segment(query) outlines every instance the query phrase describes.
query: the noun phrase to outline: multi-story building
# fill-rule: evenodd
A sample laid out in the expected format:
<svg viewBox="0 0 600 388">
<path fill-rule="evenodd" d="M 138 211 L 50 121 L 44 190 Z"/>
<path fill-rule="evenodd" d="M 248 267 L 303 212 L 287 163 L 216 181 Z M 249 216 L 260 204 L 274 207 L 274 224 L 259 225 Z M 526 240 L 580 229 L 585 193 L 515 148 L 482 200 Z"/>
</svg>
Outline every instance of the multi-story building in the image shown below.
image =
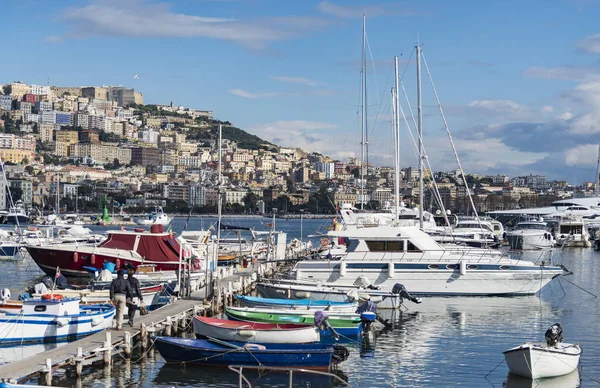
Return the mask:
<svg viewBox="0 0 600 388">
<path fill-rule="evenodd" d="M 40 111 L 39 115 L 40 119 L 40 123 L 47 124 L 55 124 L 56 122 L 56 112 L 54 111 Z"/>
<path fill-rule="evenodd" d="M 40 141 L 43 142 L 49 142 L 53 140 L 54 131 L 54 127 L 56 127 L 52 124 L 39 124 Z"/>
<path fill-rule="evenodd" d="M 130 104 L 135 103 L 135 93 L 134 89 L 130 89 L 123 87 L 108 87 L 108 100 L 117 102 L 119 106 L 124 107 L 128 107 Z"/>
<path fill-rule="evenodd" d="M 79 141 L 83 143 L 100 143 L 99 138 L 99 133 L 95 131 L 86 130 L 84 131 L 80 131 L 79 134 Z"/>
<path fill-rule="evenodd" d="M 131 149 L 131 160 L 132 164 L 136 165 L 140 165 L 145 167 L 150 166 L 155 166 L 159 165 L 160 159 L 159 149 L 152 147 L 137 147 Z"/>
<path fill-rule="evenodd" d="M 34 104 L 39 100 L 39 96 L 32 94 L 24 94 L 22 97 L 22 101 L 28 102 L 32 104 Z"/>
<path fill-rule="evenodd" d="M 74 117 L 73 125 L 77 127 L 79 127 L 85 130 L 85 129 L 89 129 L 89 115 L 85 113 L 76 113 Z"/>
<path fill-rule="evenodd" d="M 9 188 L 15 192 L 17 188 L 21 193 L 21 199 L 25 208 L 29 210 L 32 206 L 32 202 L 33 190 L 32 182 L 27 180 L 21 179 L 9 179 L 8 182 Z"/>
<path fill-rule="evenodd" d="M 73 124 L 73 114 L 69 112 L 57 111 L 56 112 L 56 124 L 63 126 L 72 126 Z"/>
<path fill-rule="evenodd" d="M 89 115 L 88 120 L 88 129 L 104 129 L 104 116 L 98 115 Z"/>
<path fill-rule="evenodd" d="M 32 113 L 33 109 L 33 104 L 29 102 L 21 101 L 17 101 L 16 104 L 16 108 L 21 111 L 25 114 L 30 113 Z"/>
<path fill-rule="evenodd" d="M 35 122 L 35 123 L 39 122 L 40 118 L 41 117 L 37 114 L 29 113 L 23 115 L 23 121 L 27 123 L 31 122 Z"/>
<path fill-rule="evenodd" d="M 53 104 L 51 101 L 47 101 L 41 100 L 43 101 L 39 101 L 35 102 L 35 106 L 37 111 L 40 112 L 45 111 L 49 111 L 53 110 Z"/>
<path fill-rule="evenodd" d="M 91 158 L 96 162 L 105 163 L 112 162 L 116 159 L 122 164 L 129 164 L 131 161 L 131 149 L 127 148 L 121 148 L 117 146 L 104 144 L 82 143 L 78 143 L 69 145 L 69 157 L 87 158 Z"/>
<path fill-rule="evenodd" d="M 68 157 L 69 155 L 69 148 L 72 143 L 67 142 L 55 141 L 54 144 L 54 155 L 61 157 Z M 60 131 L 55 131 L 55 133 L 62 132 Z"/>
<path fill-rule="evenodd" d="M 30 93 L 36 95 L 48 95 L 51 93 L 51 89 L 50 86 L 31 85 L 30 88 Z"/>
<path fill-rule="evenodd" d="M 104 87 L 82 87 L 81 90 L 81 96 L 90 99 L 102 99 L 107 100 L 108 98 L 108 88 Z"/>
<path fill-rule="evenodd" d="M 157 144 L 158 142 L 159 134 L 160 136 L 159 132 L 152 130 L 146 130 L 139 132 L 139 136 L 142 141 L 146 143 L 153 144 Z"/>
<path fill-rule="evenodd" d="M 10 93 L 15 99 L 21 99 L 24 95 L 32 93 L 31 92 L 31 88 L 30 86 L 23 83 L 13 83 L 9 85 Z"/>
<path fill-rule="evenodd" d="M 63 130 L 59 131 L 55 131 L 55 138 L 56 142 L 66 143 L 70 144 L 74 144 L 78 142 L 79 138 L 79 132 L 77 131 L 66 131 Z"/>
<path fill-rule="evenodd" d="M 5 110 L 11 110 L 12 108 L 12 95 L 0 95 L 0 109 Z"/>
<path fill-rule="evenodd" d="M 180 166 L 184 166 L 188 168 L 197 168 L 201 167 L 202 163 L 199 157 L 197 156 L 179 156 L 178 159 L 178 163 L 176 163 Z"/>
<path fill-rule="evenodd" d="M 320 163 L 316 163 L 316 170 L 325 174 L 325 179 L 332 179 L 334 178 L 335 170 L 335 163 L 333 162 L 318 162 Z"/>
<path fill-rule="evenodd" d="M 199 183 L 194 183 L 190 184 L 188 192 L 188 198 L 189 198 L 188 202 L 190 206 L 207 206 L 207 188 Z"/>
<path fill-rule="evenodd" d="M 172 183 L 163 186 L 163 194 L 164 198 L 175 201 L 179 200 L 183 201 L 188 202 L 189 198 L 189 186 L 181 183 Z"/>
<path fill-rule="evenodd" d="M 10 161 L 8 162 L 19 164 L 25 161 L 31 162 L 33 159 L 33 155 L 31 151 L 14 149 L 0 149 L 0 158 L 5 162 Z"/>
</svg>

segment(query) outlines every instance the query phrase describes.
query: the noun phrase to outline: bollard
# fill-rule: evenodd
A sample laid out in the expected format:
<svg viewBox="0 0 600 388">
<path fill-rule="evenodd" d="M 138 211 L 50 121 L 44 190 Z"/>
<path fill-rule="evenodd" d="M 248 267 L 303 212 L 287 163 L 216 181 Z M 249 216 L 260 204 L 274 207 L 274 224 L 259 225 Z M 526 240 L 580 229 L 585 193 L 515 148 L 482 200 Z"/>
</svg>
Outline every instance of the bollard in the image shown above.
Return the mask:
<svg viewBox="0 0 600 388">
<path fill-rule="evenodd" d="M 147 349 L 148 345 L 148 335 L 146 325 L 142 323 L 141 326 L 140 333 L 141 343 L 141 347 L 142 351 L 145 351 Z"/>
<path fill-rule="evenodd" d="M 52 384 L 52 362 L 50 358 L 46 358 L 45 360 L 46 384 L 47 386 L 51 386 Z"/>
<path fill-rule="evenodd" d="M 172 326 L 171 317 L 169 316 L 167 316 L 165 320 L 165 324 L 164 333 L 165 336 L 171 336 L 171 330 Z"/>
<path fill-rule="evenodd" d="M 174 316 L 176 317 L 173 317 L 173 321 L 172 328 L 173 336 L 177 336 L 178 332 L 179 317 L 178 316 Z"/>
<path fill-rule="evenodd" d="M 110 365 L 111 361 L 111 354 L 112 346 L 111 333 L 107 331 L 105 334 L 104 350 L 103 359 L 105 365 Z"/>
<path fill-rule="evenodd" d="M 83 354 L 82 347 L 78 347 L 77 349 L 76 362 L 76 376 L 79 377 L 80 377 L 82 373 L 83 363 Z"/>
<path fill-rule="evenodd" d="M 127 331 L 126 331 L 124 333 L 124 349 L 125 357 L 128 358 L 131 356 L 131 347 L 132 341 L 131 332 Z"/>
</svg>

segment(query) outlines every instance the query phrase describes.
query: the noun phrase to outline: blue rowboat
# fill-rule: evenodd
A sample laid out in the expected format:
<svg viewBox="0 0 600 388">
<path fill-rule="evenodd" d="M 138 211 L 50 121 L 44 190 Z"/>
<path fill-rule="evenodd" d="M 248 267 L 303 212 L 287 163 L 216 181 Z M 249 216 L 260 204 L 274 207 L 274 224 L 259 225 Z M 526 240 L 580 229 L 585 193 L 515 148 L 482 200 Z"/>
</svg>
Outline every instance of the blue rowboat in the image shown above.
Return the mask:
<svg viewBox="0 0 600 388">
<path fill-rule="evenodd" d="M 318 343 L 304 344 L 251 344 L 240 342 L 229 342 L 214 340 L 192 339 L 165 337 L 157 336 L 155 340 L 155 345 L 162 357 L 168 362 L 174 362 L 191 363 L 214 366 L 243 365 L 257 365 L 284 367 L 291 367 L 328 370 L 330 366 L 334 349 L 330 346 Z"/>
<path fill-rule="evenodd" d="M 318 300 L 300 299 L 296 300 L 292 299 L 286 299 L 266 298 L 238 295 L 236 293 L 236 297 L 241 306 L 250 307 L 263 307 L 279 309 L 291 309 L 314 310 L 354 312 L 357 308 L 357 304 L 349 302 L 345 302 L 324 300 Z"/>
</svg>

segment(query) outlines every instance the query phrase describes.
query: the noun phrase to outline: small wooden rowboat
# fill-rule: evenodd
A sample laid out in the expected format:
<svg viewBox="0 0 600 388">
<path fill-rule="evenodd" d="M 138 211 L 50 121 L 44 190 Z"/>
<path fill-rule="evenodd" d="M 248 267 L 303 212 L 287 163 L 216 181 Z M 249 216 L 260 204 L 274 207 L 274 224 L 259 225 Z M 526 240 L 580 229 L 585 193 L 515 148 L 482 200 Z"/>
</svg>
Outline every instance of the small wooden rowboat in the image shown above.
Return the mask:
<svg viewBox="0 0 600 388">
<path fill-rule="evenodd" d="M 284 310 L 229 307 L 225 309 L 226 315 L 231 319 L 240 321 L 281 324 L 298 324 L 310 326 L 314 326 L 314 311 Z M 358 314 L 340 313 L 327 313 L 329 323 L 335 330 L 338 334 L 348 337 L 354 337 L 359 336 L 362 328 L 361 319 Z"/>
<path fill-rule="evenodd" d="M 318 328 L 303 325 L 287 324 L 272 324 L 252 322 L 245 322 L 194 316 L 193 323 L 194 332 L 197 338 L 204 338 L 208 337 L 228 341 L 292 344 L 318 342 L 320 339 Z"/>
<path fill-rule="evenodd" d="M 323 300 L 316 301 L 307 299 L 300 299 L 296 300 L 292 299 L 286 299 L 266 298 L 238 295 L 236 293 L 236 297 L 241 306 L 250 307 L 280 309 L 309 310 L 319 310 L 335 312 L 348 312 L 353 313 L 357 308 L 357 303 Z"/>
<path fill-rule="evenodd" d="M 332 361 L 333 347 L 318 343 L 304 344 L 256 344 L 197 339 L 176 338 L 159 336 L 155 338 L 155 344 L 162 357 L 168 362 L 174 362 L 191 363 L 214 366 L 245 365 L 288 367 L 328 370 Z"/>
</svg>

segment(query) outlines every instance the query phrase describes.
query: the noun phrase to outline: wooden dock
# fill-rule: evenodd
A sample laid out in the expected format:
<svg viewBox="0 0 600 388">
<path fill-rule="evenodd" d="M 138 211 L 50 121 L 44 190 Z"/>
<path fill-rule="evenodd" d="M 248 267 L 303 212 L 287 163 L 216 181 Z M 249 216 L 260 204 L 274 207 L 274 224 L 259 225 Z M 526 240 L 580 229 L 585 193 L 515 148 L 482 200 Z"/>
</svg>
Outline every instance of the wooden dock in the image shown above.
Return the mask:
<svg viewBox="0 0 600 388">
<path fill-rule="evenodd" d="M 175 302 L 155 310 L 144 316 L 138 316 L 135 322 L 135 326 L 131 328 L 125 325 L 123 330 L 110 329 L 58 347 L 31 357 L 0 366 L 0 378 L 9 381 L 23 382 L 40 373 L 48 373 L 48 365 L 51 365 L 50 377 L 52 370 L 69 365 L 84 365 L 110 357 L 115 354 L 128 351 L 126 344 L 129 342 L 129 351 L 131 350 L 132 342 L 135 337 L 142 341 L 142 348 L 144 339 L 140 338 L 140 334 L 158 332 L 165 329 L 167 320 L 173 326 L 179 322 L 185 322 L 192 314 L 201 312 L 205 307 L 199 299 L 180 299 Z M 107 354 L 107 339 L 109 339 L 110 349 Z"/>
</svg>

